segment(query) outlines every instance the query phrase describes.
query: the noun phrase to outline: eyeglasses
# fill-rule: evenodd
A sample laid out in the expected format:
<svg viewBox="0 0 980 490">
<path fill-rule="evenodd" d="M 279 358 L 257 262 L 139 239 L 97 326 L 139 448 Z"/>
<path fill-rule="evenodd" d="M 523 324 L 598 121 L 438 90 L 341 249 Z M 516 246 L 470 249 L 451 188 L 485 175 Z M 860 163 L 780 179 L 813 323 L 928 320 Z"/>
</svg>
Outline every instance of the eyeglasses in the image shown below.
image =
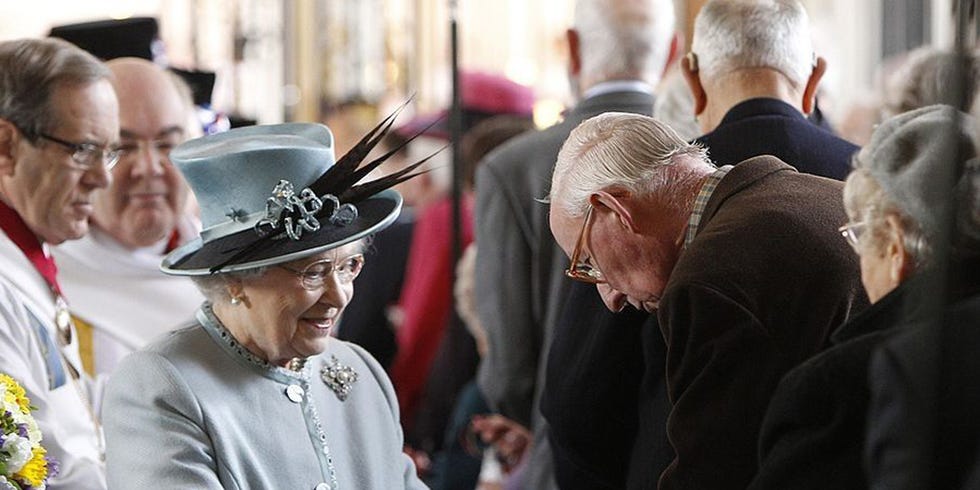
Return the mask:
<svg viewBox="0 0 980 490">
<path fill-rule="evenodd" d="M 314 262 L 308 265 L 302 270 L 297 270 L 281 264 L 279 267 L 295 274 L 300 277 L 304 288 L 308 290 L 317 290 L 323 286 L 329 274 L 336 273 L 338 281 L 342 284 L 349 284 L 358 276 L 362 269 L 364 264 L 364 256 L 361 254 L 355 254 L 343 259 L 336 263 L 332 260 L 326 259 Z"/>
<path fill-rule="evenodd" d="M 859 251 L 858 249 L 860 238 L 867 225 L 867 221 L 861 221 L 859 222 L 849 222 L 839 228 L 838 230 L 848 243 L 855 251 Z"/>
<path fill-rule="evenodd" d="M 591 228 L 594 208 L 591 203 L 584 219 L 583 226 L 570 259 L 570 267 L 565 270 L 565 275 L 571 279 L 592 284 L 598 284 L 605 283 L 606 281 L 601 271 L 592 265 L 584 262 L 580 262 L 579 258 L 586 238 Z"/>
<path fill-rule="evenodd" d="M 37 133 L 39 137 L 59 145 L 70 151 L 72 159 L 74 163 L 74 167 L 84 171 L 88 171 L 94 168 L 100 163 L 104 165 L 107 170 L 111 170 L 118 162 L 120 154 L 119 149 L 102 147 L 92 143 L 75 143 L 58 138 L 45 133 Z"/>
</svg>

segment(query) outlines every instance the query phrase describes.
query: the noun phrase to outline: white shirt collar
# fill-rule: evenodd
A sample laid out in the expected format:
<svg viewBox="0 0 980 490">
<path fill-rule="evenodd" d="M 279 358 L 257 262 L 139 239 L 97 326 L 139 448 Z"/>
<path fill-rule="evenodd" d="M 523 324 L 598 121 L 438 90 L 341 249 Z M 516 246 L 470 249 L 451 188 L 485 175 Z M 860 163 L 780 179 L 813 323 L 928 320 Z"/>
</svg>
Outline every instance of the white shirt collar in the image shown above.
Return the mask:
<svg viewBox="0 0 980 490">
<path fill-rule="evenodd" d="M 582 99 L 587 99 L 613 92 L 621 92 L 626 91 L 639 92 L 653 95 L 653 87 L 648 83 L 638 80 L 613 80 L 599 83 L 584 91 Z"/>
</svg>

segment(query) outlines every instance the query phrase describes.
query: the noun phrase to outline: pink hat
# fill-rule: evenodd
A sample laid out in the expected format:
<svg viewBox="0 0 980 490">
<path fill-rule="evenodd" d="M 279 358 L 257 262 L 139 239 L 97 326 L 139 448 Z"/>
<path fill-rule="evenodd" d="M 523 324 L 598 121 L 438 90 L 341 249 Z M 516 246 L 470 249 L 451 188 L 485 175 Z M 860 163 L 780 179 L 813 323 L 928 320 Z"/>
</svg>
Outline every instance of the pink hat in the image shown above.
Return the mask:
<svg viewBox="0 0 980 490">
<path fill-rule="evenodd" d="M 534 95 L 530 87 L 520 84 L 500 75 L 473 71 L 464 71 L 460 73 L 461 103 L 463 114 L 463 128 L 464 132 L 483 119 L 497 115 L 513 115 L 531 117 L 533 113 Z M 417 115 L 405 124 L 396 129 L 397 133 L 407 136 L 413 135 L 425 130 L 424 135 L 439 138 L 448 139 L 448 108 L 435 113 Z"/>
</svg>

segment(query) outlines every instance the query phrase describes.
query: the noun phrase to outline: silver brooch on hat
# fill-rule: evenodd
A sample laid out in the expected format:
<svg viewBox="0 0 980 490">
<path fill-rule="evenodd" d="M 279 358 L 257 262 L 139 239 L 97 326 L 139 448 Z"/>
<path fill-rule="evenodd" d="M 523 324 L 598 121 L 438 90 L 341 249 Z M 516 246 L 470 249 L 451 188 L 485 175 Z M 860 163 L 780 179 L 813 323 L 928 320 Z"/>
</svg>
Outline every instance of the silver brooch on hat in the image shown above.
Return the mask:
<svg viewBox="0 0 980 490">
<path fill-rule="evenodd" d="M 342 365 L 336 357 L 332 355 L 329 362 L 324 364 L 320 371 L 320 376 L 323 381 L 337 396 L 339 400 L 345 401 L 351 392 L 353 385 L 358 379 L 358 374 L 351 366 Z"/>
<path fill-rule="evenodd" d="M 322 201 L 308 188 L 303 189 L 299 195 L 295 194 L 293 185 L 285 180 L 280 180 L 273 190 L 272 195 L 266 201 L 266 216 L 255 224 L 256 231 L 262 235 L 282 229 L 292 240 L 299 240 L 304 231 L 316 232 L 321 225 L 314 215 L 322 206 Z"/>
<path fill-rule="evenodd" d="M 357 208 L 350 204 L 341 205 L 338 198 L 330 194 L 319 197 L 309 188 L 305 188 L 297 195 L 294 190 L 294 186 L 289 181 L 280 180 L 273 190 L 271 196 L 266 201 L 266 216 L 255 224 L 256 231 L 262 236 L 282 230 L 291 240 L 300 240 L 304 232 L 314 232 L 320 229 L 320 222 L 315 215 L 323 208 L 324 200 L 331 204 L 330 214 L 327 218 L 332 224 L 345 226 L 357 219 Z"/>
</svg>

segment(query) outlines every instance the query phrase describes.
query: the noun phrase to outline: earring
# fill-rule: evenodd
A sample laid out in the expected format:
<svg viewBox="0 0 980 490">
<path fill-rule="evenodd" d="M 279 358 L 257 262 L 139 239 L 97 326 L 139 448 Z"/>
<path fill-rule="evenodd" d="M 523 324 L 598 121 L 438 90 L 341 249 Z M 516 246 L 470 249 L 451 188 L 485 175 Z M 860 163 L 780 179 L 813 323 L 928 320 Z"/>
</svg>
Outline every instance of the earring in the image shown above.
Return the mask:
<svg viewBox="0 0 980 490">
<path fill-rule="evenodd" d="M 242 299 L 238 296 L 235 296 L 230 299 L 230 303 L 231 305 L 236 306 L 242 303 Z"/>
</svg>

